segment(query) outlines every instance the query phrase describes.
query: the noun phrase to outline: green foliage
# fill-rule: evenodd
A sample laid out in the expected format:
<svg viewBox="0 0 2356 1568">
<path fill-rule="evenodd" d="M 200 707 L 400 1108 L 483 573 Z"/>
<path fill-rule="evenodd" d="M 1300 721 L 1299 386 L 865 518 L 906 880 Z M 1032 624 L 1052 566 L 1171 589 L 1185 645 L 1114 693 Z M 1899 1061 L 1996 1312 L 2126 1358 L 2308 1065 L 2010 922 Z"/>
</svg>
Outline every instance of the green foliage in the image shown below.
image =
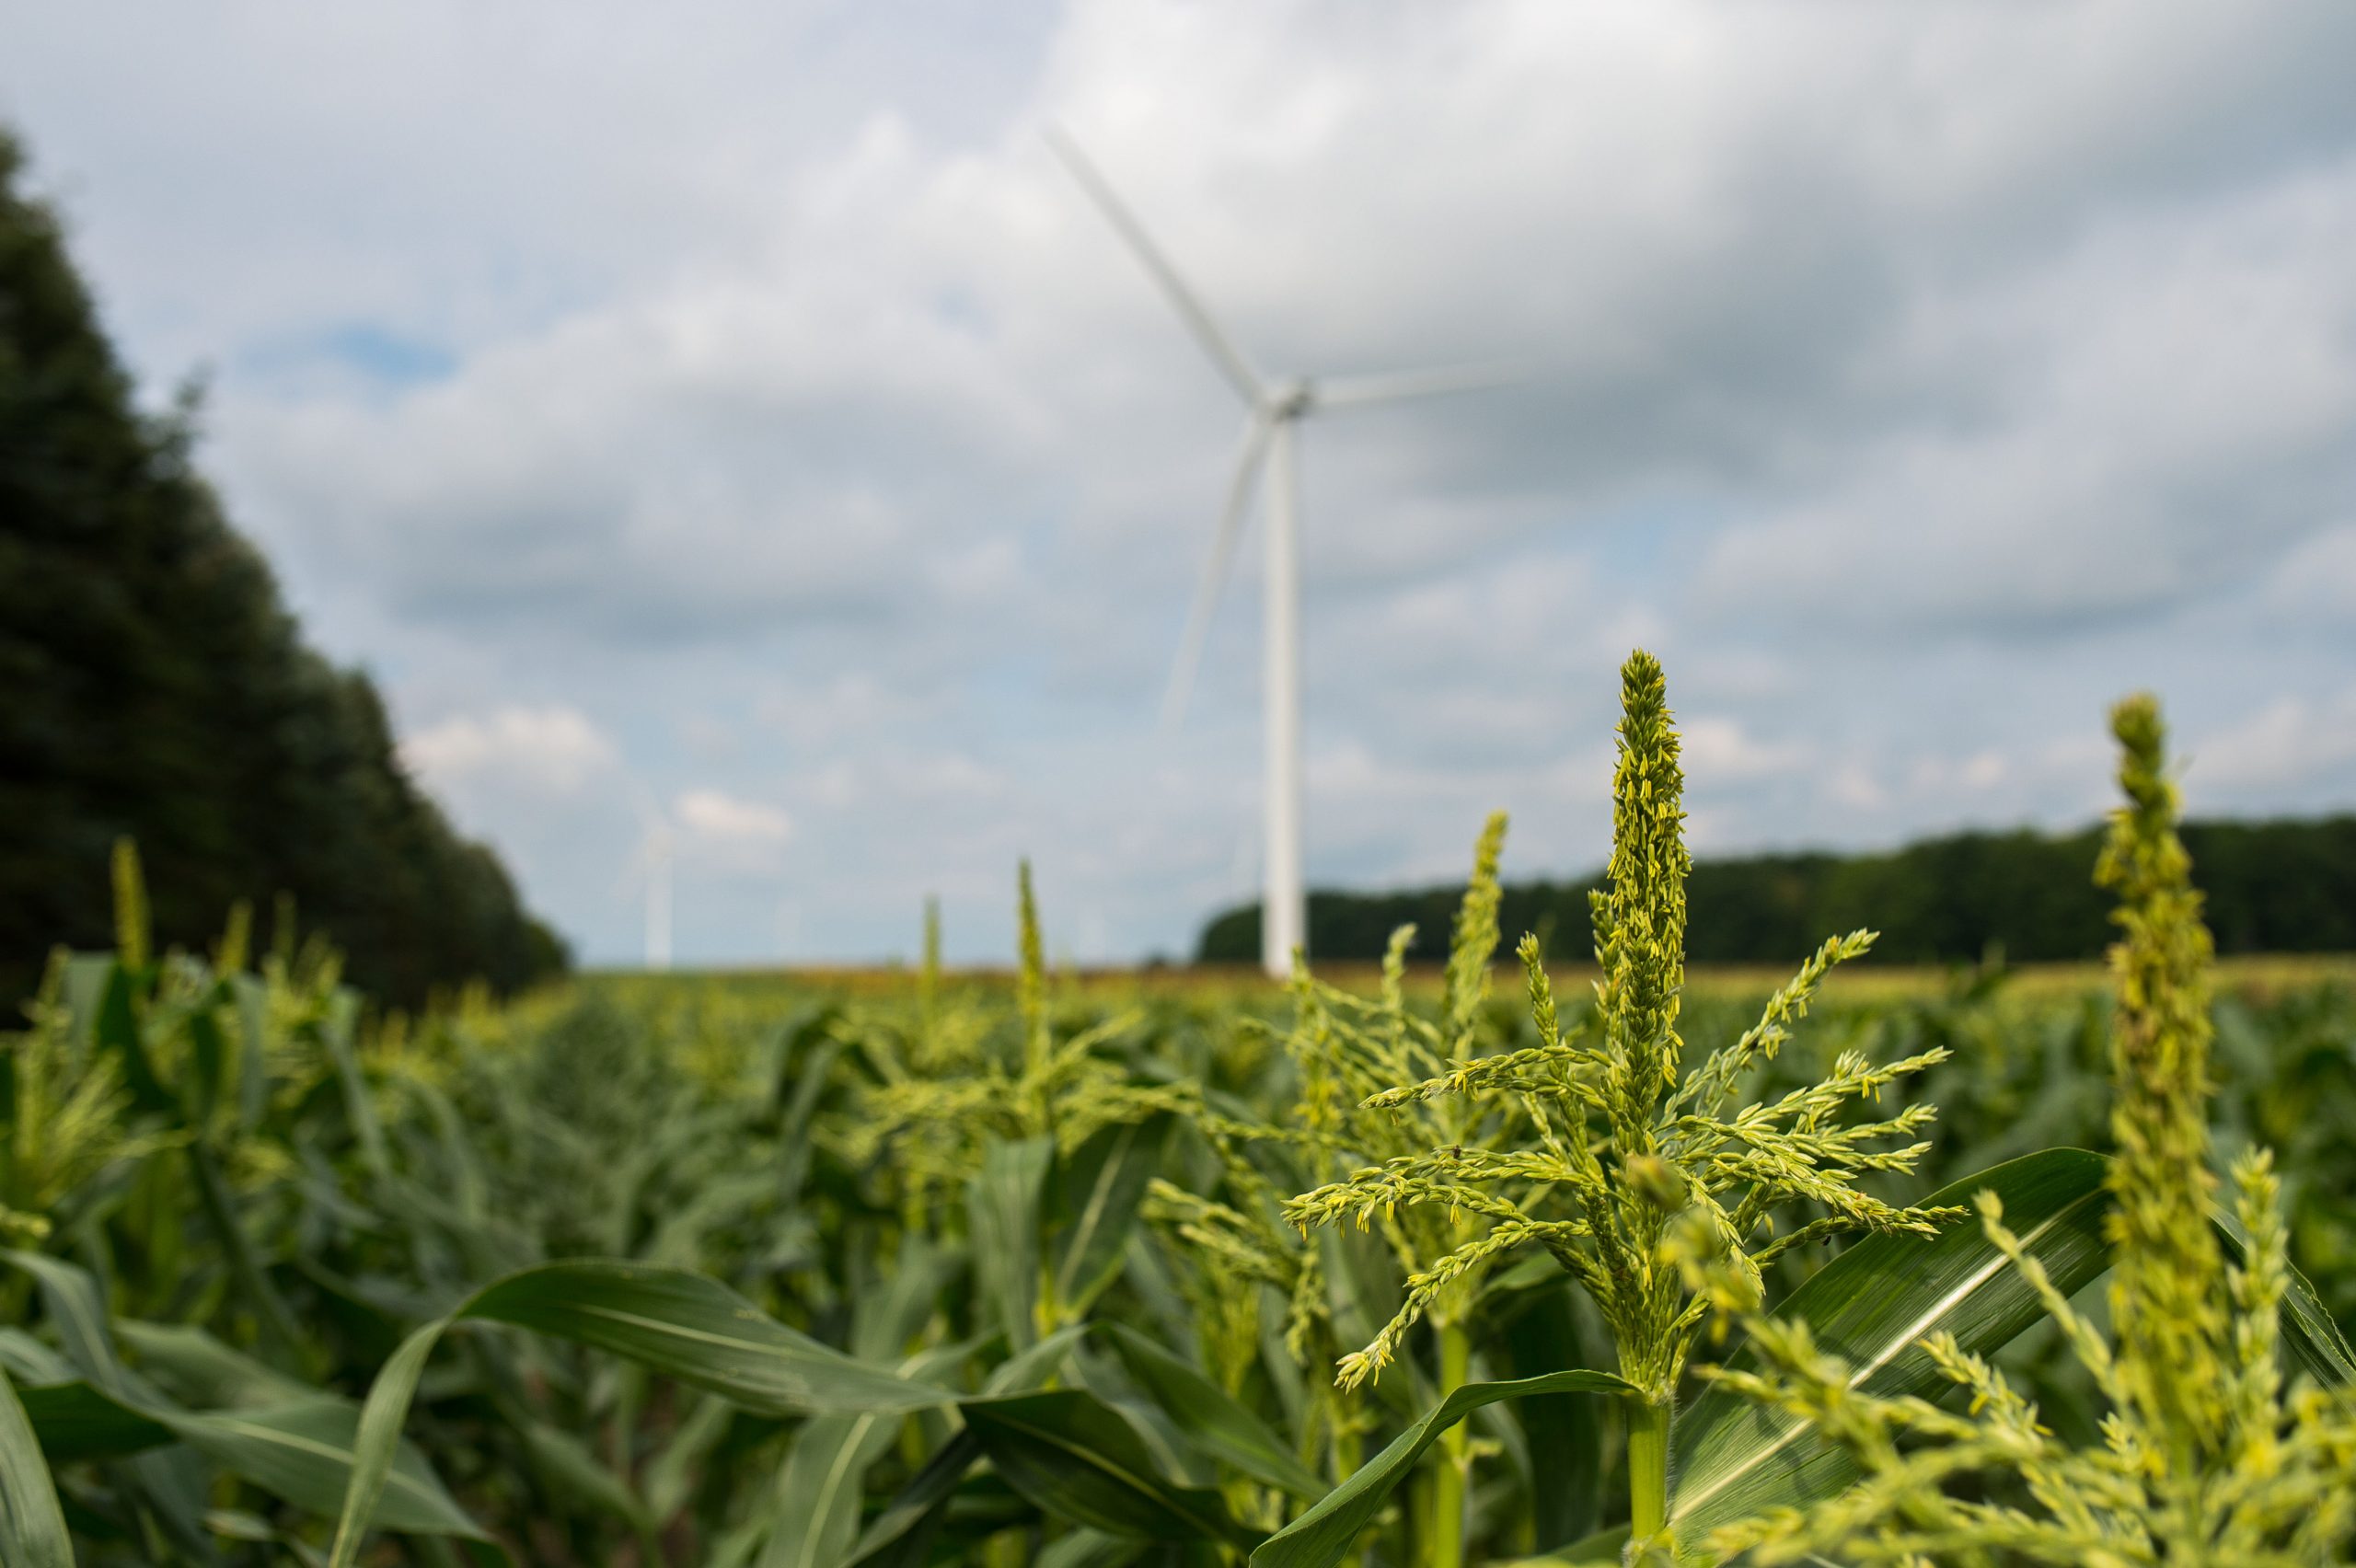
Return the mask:
<svg viewBox="0 0 2356 1568">
<path fill-rule="evenodd" d="M 479 976 L 509 989 L 562 969 L 561 942 L 523 910 L 505 871 L 487 848 L 461 839 L 402 770 L 377 692 L 363 673 L 335 669 L 304 644 L 263 560 L 230 525 L 190 460 L 192 403 L 159 419 L 142 415 L 47 208 L 23 195 L 17 148 L 0 133 L 0 994 L 10 1007 L 35 988 L 52 944 L 98 949 L 109 940 L 106 863 L 120 836 L 136 837 L 158 893 L 137 924 L 137 941 L 193 946 L 234 904 L 293 893 L 312 927 L 328 931 L 353 955 L 354 974 L 378 999 L 409 1005 Z M 134 969 L 148 953 L 127 939 L 116 943 Z"/>
<path fill-rule="evenodd" d="M 1880 1067 L 1844 1054 L 1819 1082 L 1770 1102 L 1729 1106 L 1752 1066 L 1774 1055 L 1831 964 L 1865 950 L 1869 932 L 1827 941 L 1750 1031 L 1716 1050 L 1680 1085 L 1687 871 L 1679 746 L 1657 661 L 1639 651 L 1624 665 L 1610 879 L 1591 901 L 1599 979 L 1590 1028 L 1567 1037 L 1534 937 L 1520 944 L 1537 1044 L 1521 1050 L 1472 1056 L 1468 986 L 1496 941 L 1497 822 L 1484 836 L 1449 966 L 1449 1061 L 1399 1059 L 1407 1080 L 1366 1097 L 1364 1107 L 1430 1124 L 1416 1147 L 1293 1199 L 1286 1217 L 1303 1227 L 1392 1217 L 1397 1209 L 1446 1215 L 1445 1247 L 1402 1236 L 1411 1272 L 1403 1305 L 1372 1341 L 1340 1363 L 1345 1389 L 1380 1375 L 1417 1320 L 1429 1316 L 1445 1328 L 1476 1298 L 1481 1282 L 1514 1249 L 1541 1247 L 1583 1286 L 1600 1311 L 1635 1401 L 1631 1411 L 1631 1482 L 1638 1537 L 1652 1538 L 1667 1522 L 1669 1415 L 1685 1362 L 1714 1306 L 1755 1307 L 1763 1296 L 1762 1266 L 1796 1244 L 1852 1232 L 1930 1232 L 1953 1213 L 1892 1205 L 1859 1189 L 1864 1173 L 1911 1170 L 1928 1146 L 1909 1140 L 1934 1114 L 1920 1102 L 1882 1120 L 1846 1117 L 1850 1108 L 1945 1058 L 1942 1049 Z M 1776 1213 L 1805 1202 L 1821 1216 L 1770 1239 Z M 1709 1285 L 1701 1265 L 1726 1263 L 1728 1282 Z"/>
<path fill-rule="evenodd" d="M 1972 963 L 1993 948 L 2014 962 L 2094 960 L 2108 941 L 2107 905 L 2087 875 L 2100 850 L 2102 831 L 2094 828 L 2056 836 L 2029 830 L 1961 833 L 1870 854 L 1782 853 L 1697 860 L 1690 882 L 1687 955 L 1703 963 L 1782 963 L 1824 931 L 1869 925 L 1880 934 L 1875 951 L 1882 963 Z M 2198 867 L 2210 926 L 2227 954 L 2356 951 L 2356 815 L 2309 821 L 2190 823 L 2180 830 Z M 1308 948 L 1322 963 L 1372 962 L 1380 957 L 1392 930 L 1411 923 L 1426 934 L 1409 951 L 1416 963 L 1440 963 L 1445 918 L 1458 890 L 1439 887 L 1388 893 L 1314 891 L 1309 899 Z M 1569 933 L 1583 923 L 1589 894 L 1605 880 L 1600 870 L 1588 879 L 1510 882 L 1501 889 L 1502 917 L 1508 929 Z M 1258 962 L 1259 912 L 1254 903 L 1224 911 L 1207 923 L 1197 944 L 1196 962 L 1240 964 Z"/>
<path fill-rule="evenodd" d="M 1803 1322 L 1757 1321 L 1752 1334 L 1767 1371 L 1723 1371 L 1723 1385 L 1812 1423 L 1843 1449 L 1862 1479 L 1812 1509 L 1780 1508 L 1715 1532 L 1711 1548 L 1770 1563 L 1793 1561 L 2116 1563 L 2165 1561 L 2312 1564 L 2344 1562 L 2356 1540 L 2356 1390 L 2284 1376 L 2280 1333 L 2287 1302 L 2304 1288 L 2289 1267 L 2278 1184 L 2265 1151 L 2247 1153 L 2234 1167 L 2239 1262 L 2229 1267 L 2212 1218 L 2207 1123 L 2210 942 L 2179 837 L 2156 703 L 2138 697 L 2113 711 L 2126 805 L 2114 815 L 2097 877 L 2119 894 L 2121 937 L 2111 956 L 2119 998 L 2111 1031 L 2118 1156 L 2108 1177 L 2114 1262 L 2108 1335 L 2080 1313 L 2024 1248 L 1995 1193 L 1980 1196 L 1981 1230 L 2038 1289 L 2048 1312 L 2107 1406 L 2099 1443 L 2061 1441 L 2009 1377 L 1943 1332 L 1922 1341 L 1947 1384 L 1969 1394 L 1969 1411 L 1865 1391 L 1845 1359 L 1823 1353 Z M 2346 1376 L 2344 1346 L 2328 1354 Z"/>
<path fill-rule="evenodd" d="M 1598 908 L 1599 991 L 1563 995 L 1529 941 L 1510 997 L 1493 994 L 1505 823 L 1483 831 L 1437 975 L 1410 975 L 1403 933 L 1366 995 L 1304 967 L 1281 989 L 1177 974 L 1129 981 L 1051 973 L 1028 888 L 1013 975 L 599 977 L 497 1006 L 483 990 L 373 1024 L 332 946 L 278 924 L 260 954 L 238 916 L 203 953 L 141 920 L 146 888 L 125 856 L 113 953 L 60 957 L 0 1055 L 0 1176 L 14 1251 L 0 1278 L 0 1556 L 102 1568 L 260 1568 L 289 1562 L 791 1565 L 1230 1562 L 1270 1568 L 1620 1560 L 1633 1532 L 1656 1556 L 1781 1506 L 1832 1519 L 1862 1464 L 1840 1412 L 1933 1400 L 1972 1358 L 1996 1368 L 2065 1449 L 2098 1446 L 2109 1403 L 2047 1307 L 2089 1285 L 2109 1262 L 2108 1159 L 2052 1144 L 2107 1140 L 2111 1012 L 2097 998 L 1981 975 L 1933 993 L 1861 986 L 1833 973 L 1864 938 L 1821 944 L 1779 992 L 1730 996 L 1679 957 L 1679 765 L 1657 669 L 1631 665 L 1613 887 Z M 2218 1231 L 2221 1286 L 2253 1310 L 2280 1296 L 2285 1410 L 2353 1370 L 2324 1305 L 2356 1307 L 2356 1244 L 2337 1195 L 2356 1160 L 2356 995 L 2313 987 L 2216 998 L 2213 1038 L 2179 1007 L 2144 1054 L 2208 1052 L 2223 1079 L 2218 1147 L 2285 1139 L 2285 1204 Z M 1678 1369 L 1763 1301 L 1761 1344 L 1806 1343 L 1847 1367 L 1840 1399 L 1762 1410 L 1739 1381 L 1786 1375 L 1738 1347 L 1716 1383 Z M 1918 1067 L 1883 1087 L 1943 1105 L 1941 1145 L 1908 1140 L 1920 1112 L 1858 1093 L 1893 1063 Z M 1913 1221 L 1998 1193 L 2005 1228 Z M 1321 1192 L 1345 1224 L 1288 1224 Z M 2320 1294 L 2279 1261 L 2287 1248 L 2316 1269 Z"/>
</svg>

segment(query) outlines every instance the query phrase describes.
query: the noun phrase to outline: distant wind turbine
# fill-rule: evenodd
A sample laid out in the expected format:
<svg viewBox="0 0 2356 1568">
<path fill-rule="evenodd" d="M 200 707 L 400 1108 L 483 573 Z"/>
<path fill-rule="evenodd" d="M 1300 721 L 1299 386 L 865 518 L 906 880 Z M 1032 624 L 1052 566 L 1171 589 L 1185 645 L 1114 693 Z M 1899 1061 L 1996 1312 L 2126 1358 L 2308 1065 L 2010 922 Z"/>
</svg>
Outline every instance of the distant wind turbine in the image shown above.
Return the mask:
<svg viewBox="0 0 2356 1568">
<path fill-rule="evenodd" d="M 641 787 L 633 787 L 633 802 L 641 824 L 642 836 L 623 872 L 622 886 L 627 887 L 630 881 L 643 879 L 645 964 L 650 971 L 667 971 L 673 964 L 673 875 L 676 854 L 675 836 L 668 820 L 652 793 Z"/>
<path fill-rule="evenodd" d="M 1051 127 L 1046 137 L 1057 156 L 1139 259 L 1216 367 L 1246 405 L 1247 416 L 1239 458 L 1164 697 L 1162 724 L 1173 728 L 1184 711 L 1210 623 L 1242 527 L 1253 481 L 1265 466 L 1266 525 L 1263 586 L 1264 831 L 1263 964 L 1271 975 L 1286 975 L 1306 935 L 1301 844 L 1298 513 L 1294 446 L 1297 424 L 1313 412 L 1495 386 L 1521 378 L 1516 369 L 1496 365 L 1455 366 L 1348 378 L 1265 377 L 1249 363 L 1068 133 Z"/>
</svg>

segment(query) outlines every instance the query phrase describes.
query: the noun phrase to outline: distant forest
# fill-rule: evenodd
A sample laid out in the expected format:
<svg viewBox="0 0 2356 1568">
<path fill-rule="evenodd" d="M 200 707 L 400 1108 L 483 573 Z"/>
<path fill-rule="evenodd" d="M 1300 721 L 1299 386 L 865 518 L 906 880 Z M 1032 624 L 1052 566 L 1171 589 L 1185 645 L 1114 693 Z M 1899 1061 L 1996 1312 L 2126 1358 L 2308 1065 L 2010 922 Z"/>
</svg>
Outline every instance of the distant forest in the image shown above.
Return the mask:
<svg viewBox="0 0 2356 1568">
<path fill-rule="evenodd" d="M 1697 860 L 1689 889 L 1689 953 L 1695 962 L 1789 964 L 1831 935 L 1866 926 L 1881 933 L 1874 956 L 1904 963 L 1977 960 L 1994 946 L 2012 963 L 2096 958 L 2112 940 L 2108 897 L 2091 882 L 2101 830 L 2091 828 L 2063 836 L 2027 831 L 1958 834 L 1875 854 L 1796 853 Z M 2309 821 L 2189 823 L 2183 833 L 2219 950 L 2225 952 L 2356 951 L 2356 815 Z M 1411 959 L 1436 963 L 1444 958 L 1461 885 L 1391 893 L 1312 892 L 1307 917 L 1311 957 L 1343 962 L 1379 959 L 1397 926 L 1417 926 Z M 1590 944 L 1587 894 L 1600 874 L 1576 881 L 1512 882 L 1504 887 L 1500 926 L 1509 945 L 1527 930 L 1542 935 L 1551 956 L 1585 956 Z M 1257 903 L 1218 914 L 1202 932 L 1196 963 L 1256 963 L 1259 951 L 1260 912 Z"/>
<path fill-rule="evenodd" d="M 508 989 L 564 966 L 562 942 L 524 910 L 506 871 L 489 848 L 463 839 L 401 771 L 382 700 L 364 673 L 338 668 L 306 646 L 263 559 L 228 525 L 213 492 L 190 467 L 190 415 L 143 416 L 49 210 L 22 192 L 19 152 L 0 132 L 0 1012 L 30 991 L 52 945 L 109 946 L 111 843 L 131 835 L 144 858 L 159 940 L 197 947 L 216 938 L 234 902 L 249 901 L 266 920 L 281 894 L 291 894 L 303 929 L 323 931 L 348 954 L 347 975 L 380 999 L 414 1003 L 433 988 L 479 977 Z"/>
</svg>

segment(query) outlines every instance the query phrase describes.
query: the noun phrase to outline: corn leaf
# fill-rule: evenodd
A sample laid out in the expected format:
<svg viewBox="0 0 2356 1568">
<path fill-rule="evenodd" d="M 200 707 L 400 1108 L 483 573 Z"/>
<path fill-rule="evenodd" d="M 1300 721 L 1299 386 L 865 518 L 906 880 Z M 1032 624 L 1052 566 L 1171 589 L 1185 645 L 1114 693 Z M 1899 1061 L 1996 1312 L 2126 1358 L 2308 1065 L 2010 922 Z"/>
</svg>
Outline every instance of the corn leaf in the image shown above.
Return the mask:
<svg viewBox="0 0 2356 1568">
<path fill-rule="evenodd" d="M 446 1319 L 501 1321 L 608 1352 L 675 1378 L 719 1393 L 743 1408 L 780 1415 L 915 1410 L 952 1402 L 954 1393 L 853 1358 L 772 1320 L 736 1292 L 707 1276 L 685 1271 L 593 1260 L 546 1264 L 514 1274 L 485 1287 Z"/>
<path fill-rule="evenodd" d="M 1065 1534 L 1047 1546 L 1038 1556 L 1035 1568 L 1122 1568 L 1137 1560 L 1149 1549 L 1149 1543 L 1137 1539 L 1115 1536 L 1082 1528 Z"/>
<path fill-rule="evenodd" d="M 868 1413 L 814 1417 L 797 1434 L 779 1478 L 774 1509 L 777 1524 L 757 1560 L 758 1568 L 837 1568 L 852 1546 L 860 1523 L 864 1473 L 889 1447 L 900 1427 L 897 1418 Z"/>
<path fill-rule="evenodd" d="M 2282 1343 L 2294 1370 L 2305 1373 L 2325 1388 L 2344 1388 L 2356 1382 L 2356 1357 L 2309 1280 L 2297 1268 L 2286 1265 L 2286 1288 L 2280 1313 Z M 2236 1216 L 2220 1205 L 2210 1212 L 2228 1257 L 2238 1265 L 2245 1257 L 2249 1239 Z"/>
<path fill-rule="evenodd" d="M 1079 1319 L 1120 1273 L 1126 1243 L 1149 1183 L 1158 1170 L 1172 1118 L 1163 1113 L 1140 1122 L 1116 1124 L 1102 1128 L 1059 1163 L 1054 1180 L 1051 1210 L 1060 1252 L 1053 1277 L 1053 1299 L 1064 1321 Z"/>
<path fill-rule="evenodd" d="M 320 1394 L 279 1406 L 216 1412 L 190 1412 L 139 1404 L 78 1381 L 21 1389 L 21 1410 L 50 1464 L 126 1458 L 181 1441 L 229 1473 L 297 1507 L 332 1517 L 341 1506 L 351 1473 L 360 1410 L 349 1401 Z M 372 1522 L 373 1527 L 408 1532 L 479 1538 L 480 1530 L 445 1489 L 419 1451 L 403 1444 Z"/>
<path fill-rule="evenodd" d="M 1258 1417 L 1195 1368 L 1130 1328 L 1111 1323 L 1099 1325 L 1099 1333 L 1111 1344 L 1129 1377 L 1167 1414 L 1172 1424 L 1203 1452 L 1258 1480 L 1306 1500 L 1315 1500 L 1328 1489 L 1322 1480 L 1300 1462 L 1287 1444 Z"/>
<path fill-rule="evenodd" d="M 982 1443 L 969 1428 L 958 1431 L 934 1453 L 870 1525 L 848 1560 L 847 1568 L 912 1568 L 928 1561 L 930 1546 L 961 1482 L 982 1456 Z"/>
<path fill-rule="evenodd" d="M 1342 1560 L 1362 1529 L 1374 1519 L 1395 1487 L 1407 1477 L 1421 1456 L 1447 1429 L 1484 1405 L 1537 1395 L 1573 1392 L 1633 1394 L 1635 1389 L 1617 1375 L 1583 1369 L 1557 1372 L 1513 1381 L 1468 1384 L 1456 1389 L 1435 1409 L 1404 1430 L 1383 1449 L 1304 1514 L 1263 1543 L 1250 1556 L 1251 1568 L 1327 1568 Z"/>
<path fill-rule="evenodd" d="M 806 1422 L 796 1435 L 774 1490 L 771 1512 L 775 1522 L 757 1562 L 757 1568 L 838 1568 L 852 1547 L 861 1516 L 866 1472 L 886 1451 L 901 1427 L 901 1412 L 823 1415 Z M 868 1337 L 896 1335 L 918 1316 L 915 1300 L 930 1309 L 930 1295 L 920 1290 L 894 1291 L 872 1297 L 883 1305 L 862 1312 Z M 968 1346 L 952 1345 L 918 1353 L 902 1364 L 902 1372 L 919 1379 L 950 1371 L 969 1354 Z M 939 1263 L 945 1261 L 918 1248 L 899 1276 L 916 1274 L 937 1279 Z M 876 1329 L 879 1320 L 893 1326 Z"/>
<path fill-rule="evenodd" d="M 18 1390 L 19 1404 L 41 1451 L 52 1467 L 95 1459 L 123 1458 L 178 1441 L 171 1428 L 128 1407 L 80 1379 L 53 1384 L 28 1386 Z"/>
<path fill-rule="evenodd" d="M 961 1408 L 968 1427 L 997 1470 L 1016 1492 L 1050 1516 L 1115 1535 L 1158 1540 L 1204 1539 L 1247 1546 L 1258 1538 L 1233 1520 L 1216 1490 L 1174 1482 L 1160 1470 L 1135 1428 L 1111 1406 L 1085 1390 L 1067 1389 L 972 1401 Z"/>
<path fill-rule="evenodd" d="M 0 1371 L 0 1561 L 25 1568 L 75 1568 L 74 1552 L 50 1471 L 23 1406 L 5 1371 Z"/>
<path fill-rule="evenodd" d="M 445 1332 L 462 1321 L 498 1321 L 601 1349 L 686 1383 L 710 1390 L 746 1409 L 780 1415 L 906 1412 L 955 1401 L 954 1393 L 857 1360 L 781 1325 L 720 1282 L 684 1271 L 608 1262 L 573 1262 L 529 1268 L 488 1286 L 446 1315 L 412 1332 L 380 1371 L 367 1399 L 359 1433 L 360 1461 L 353 1470 L 329 1559 L 330 1568 L 348 1568 L 356 1561 L 368 1518 L 389 1470 L 399 1433 L 432 1351 Z"/>
<path fill-rule="evenodd" d="M 1854 1367 L 1854 1384 L 1883 1397 L 1934 1395 L 1946 1385 L 1920 1344 L 1926 1334 L 1945 1330 L 1968 1352 L 1986 1354 L 2007 1343 L 2045 1315 L 2033 1290 L 1972 1219 L 1951 1224 L 1934 1238 L 1882 1233 L 1856 1243 L 1795 1291 L 1774 1315 L 1806 1320 L 1819 1347 Z M 1854 1478 L 1854 1465 L 1810 1424 L 1713 1387 L 1679 1415 L 1671 1435 L 1680 1472 L 1669 1516 L 1680 1541 L 1697 1541 L 1711 1529 L 1776 1505 L 1800 1506 L 1840 1492 Z M 2104 1157 L 2081 1149 L 2056 1149 L 2025 1157 L 1957 1182 L 1926 1201 L 1933 1205 L 1969 1205 L 1977 1193 L 1992 1190 L 2004 1202 L 2004 1220 L 2064 1294 L 2073 1293 L 2106 1269 Z"/>
<path fill-rule="evenodd" d="M 311 1390 L 267 1408 L 203 1412 L 184 1411 L 121 1362 L 98 1283 L 81 1267 L 39 1253 L 11 1252 L 0 1256 L 36 1277 L 49 1317 L 83 1382 L 31 1392 L 28 1412 L 41 1446 L 60 1463 L 67 1457 L 128 1458 L 135 1482 L 162 1516 L 184 1533 L 200 1528 L 204 1485 L 186 1454 L 153 1452 L 175 1439 L 225 1471 L 295 1506 L 331 1516 L 338 1512 L 354 1470 L 360 1409 L 346 1400 Z M 371 1510 L 371 1525 L 409 1532 L 479 1538 L 481 1531 L 448 1494 L 419 1450 L 402 1443 L 388 1452 L 385 1483 Z M 184 1349 L 193 1330 L 161 1341 Z M 243 1358 L 218 1346 L 214 1360 Z M 248 1363 L 248 1377 L 266 1370 Z"/>
<path fill-rule="evenodd" d="M 1609 1469 L 1606 1431 L 1584 1399 L 1575 1394 L 1538 1395 L 1516 1401 L 1511 1412 L 1520 1425 L 1529 1458 L 1529 1490 L 1535 1545 L 1549 1549 L 1587 1537 L 1600 1520 Z M 1599 1321 L 1589 1333 L 1581 1314 L 1595 1309 L 1551 1256 L 1542 1254 L 1529 1261 L 1545 1271 L 1536 1276 L 1545 1283 L 1505 1296 L 1490 1313 L 1497 1327 L 1488 1343 L 1494 1369 L 1510 1380 L 1612 1359 L 1611 1343 Z"/>
<path fill-rule="evenodd" d="M 1053 1142 L 1044 1137 L 1013 1142 L 993 1141 L 986 1150 L 982 1169 L 968 1181 L 966 1208 L 976 1277 L 983 1299 L 993 1309 L 1011 1345 L 1019 1351 L 1035 1343 L 1040 1333 L 1037 1307 L 1043 1264 L 1042 1206 L 1054 1157 Z"/>
<path fill-rule="evenodd" d="M 960 1429 L 944 1443 L 870 1524 L 848 1561 L 848 1568 L 909 1568 L 928 1562 L 930 1544 L 968 1471 L 984 1457 L 981 1444 L 970 1429 Z M 994 1369 L 983 1386 L 986 1398 L 1030 1389 L 1056 1376 L 1087 1330 L 1075 1324 L 1057 1332 Z"/>
</svg>

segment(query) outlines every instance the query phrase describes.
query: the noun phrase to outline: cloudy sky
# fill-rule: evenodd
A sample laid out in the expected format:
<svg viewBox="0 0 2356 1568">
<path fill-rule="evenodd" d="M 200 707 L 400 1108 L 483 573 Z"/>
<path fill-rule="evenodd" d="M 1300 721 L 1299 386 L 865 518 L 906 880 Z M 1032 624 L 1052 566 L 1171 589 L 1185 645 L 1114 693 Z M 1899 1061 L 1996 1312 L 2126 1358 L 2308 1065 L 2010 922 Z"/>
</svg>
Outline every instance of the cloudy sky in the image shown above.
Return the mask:
<svg viewBox="0 0 2356 1568">
<path fill-rule="evenodd" d="M 1239 432 L 1238 406 L 1042 141 L 1068 124 L 1266 368 L 1339 373 L 1509 355 L 1534 367 L 1522 387 L 1319 421 L 1305 454 L 1309 872 L 1316 884 L 1425 882 L 1456 874 L 1486 808 L 1513 811 L 1512 870 L 1576 871 L 1601 857 L 1615 662 L 1639 641 L 1663 654 L 1686 731 L 1701 847 L 1879 846 L 1959 824 L 2079 824 L 2105 801 L 2104 704 L 2148 685 L 2176 716 L 2196 810 L 2271 814 L 2356 806 L 2356 18 L 2346 0 L 2047 4 L 988 3 L 74 5 L 6 0 L 0 115 L 22 132 L 117 334 L 154 396 L 208 373 L 206 463 L 321 644 L 380 677 L 414 768 L 594 960 L 629 960 L 641 940 L 627 870 L 646 798 L 679 824 L 679 951 L 695 961 L 876 957 L 911 950 L 922 895 L 942 896 L 953 957 L 1004 958 L 1015 859 L 1036 860 L 1053 947 L 1081 961 L 1185 951 L 1203 916 L 1257 883 L 1257 574 L 1245 549 L 1184 728 L 1161 736 L 1153 716 Z"/>
</svg>

